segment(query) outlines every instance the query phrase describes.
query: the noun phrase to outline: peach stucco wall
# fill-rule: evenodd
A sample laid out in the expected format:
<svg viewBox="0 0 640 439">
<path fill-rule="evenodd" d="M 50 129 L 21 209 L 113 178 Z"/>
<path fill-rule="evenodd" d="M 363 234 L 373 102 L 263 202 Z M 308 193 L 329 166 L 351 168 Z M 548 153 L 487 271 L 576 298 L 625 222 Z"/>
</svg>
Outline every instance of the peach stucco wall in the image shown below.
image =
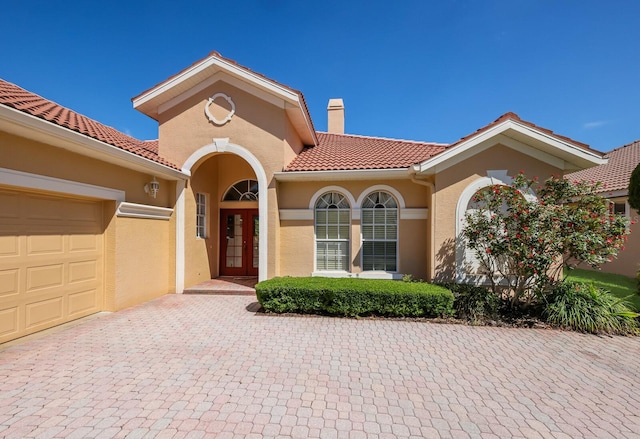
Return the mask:
<svg viewBox="0 0 640 439">
<path fill-rule="evenodd" d="M 601 265 L 599 269 L 604 272 L 618 274 L 635 278 L 640 268 L 640 225 L 638 222 L 640 219 L 640 213 L 637 211 L 628 207 L 630 209 L 629 214 L 630 219 L 636 222 L 630 226 L 630 233 L 624 248 L 613 261 Z M 580 268 L 590 268 L 587 266 L 581 265 Z M 621 202 L 626 200 L 616 200 L 616 202 Z"/>
<path fill-rule="evenodd" d="M 561 174 L 561 170 L 506 146 L 497 145 L 475 155 L 469 159 L 448 168 L 437 174 L 435 180 L 435 203 L 433 211 L 435 218 L 434 245 L 435 259 L 434 278 L 439 281 L 453 280 L 455 274 L 455 255 L 456 211 L 459 198 L 464 189 L 476 180 L 487 176 L 487 170 L 506 170 L 508 175 L 512 176 L 523 170 L 528 177 L 537 176 L 541 179 Z"/>
<path fill-rule="evenodd" d="M 274 277 L 279 271 L 280 257 L 278 245 L 279 232 L 278 203 L 281 198 L 277 197 L 274 173 L 281 171 L 303 147 L 301 140 L 293 128 L 285 110 L 253 95 L 249 92 L 220 81 L 168 109 L 159 115 L 159 150 L 161 154 L 181 167 L 188 158 L 202 148 L 212 144 L 213 138 L 228 138 L 229 143 L 245 149 L 257 159 L 267 177 L 268 190 L 259 196 L 266 198 L 268 203 L 267 219 L 268 229 L 261 228 L 261 232 L 267 232 L 267 277 Z M 219 207 L 228 207 L 219 204 L 222 194 L 230 184 L 245 178 L 257 178 L 250 165 L 239 157 L 227 154 L 215 154 L 204 158 L 191 169 L 192 175 L 191 187 L 185 192 L 185 251 L 185 285 L 187 286 L 218 274 L 219 245 L 218 240 Z M 235 114 L 231 120 L 220 127 L 208 121 L 204 111 L 207 99 L 215 93 L 226 93 L 235 103 Z M 195 192 L 202 191 L 210 194 L 210 240 L 198 240 L 194 238 L 195 222 Z M 216 99 L 209 109 L 217 118 L 229 111 L 223 99 Z"/>
<path fill-rule="evenodd" d="M 175 230 L 174 221 L 149 220 L 116 216 L 116 202 L 103 200 L 104 256 L 104 297 L 102 310 L 117 310 L 175 291 L 175 250 L 173 245 Z M 127 202 L 173 208 L 175 201 L 175 183 L 158 178 L 161 188 L 156 199 L 150 197 L 143 191 L 144 184 L 149 182 L 153 175 L 131 170 L 73 153 L 66 150 L 5 133 L 0 131 L 0 167 L 45 176 L 124 191 Z"/>
<path fill-rule="evenodd" d="M 398 191 L 402 196 L 407 208 L 429 208 L 428 189 L 408 180 L 371 181 L 293 182 L 280 182 L 278 186 L 281 209 L 307 209 L 314 194 L 331 186 L 338 186 L 349 192 L 356 201 L 363 194 L 369 193 L 372 186 L 385 185 Z M 280 225 L 280 237 L 279 241 L 280 255 L 280 276 L 309 276 L 315 269 L 314 255 L 315 243 L 314 220 L 281 220 Z M 412 274 L 416 278 L 427 279 L 428 219 L 403 219 L 399 220 L 398 238 L 399 242 L 398 273 Z M 350 273 L 361 273 L 361 247 L 360 220 L 352 218 L 351 229 Z"/>
</svg>

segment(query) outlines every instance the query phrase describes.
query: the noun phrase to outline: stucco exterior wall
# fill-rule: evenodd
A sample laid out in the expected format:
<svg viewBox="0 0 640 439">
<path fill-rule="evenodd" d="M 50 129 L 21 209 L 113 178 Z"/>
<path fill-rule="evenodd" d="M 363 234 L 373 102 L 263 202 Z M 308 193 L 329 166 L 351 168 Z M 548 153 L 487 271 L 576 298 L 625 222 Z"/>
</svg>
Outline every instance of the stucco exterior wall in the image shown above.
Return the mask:
<svg viewBox="0 0 640 439">
<path fill-rule="evenodd" d="M 173 207 L 175 193 L 169 181 L 156 177 L 160 185 L 160 190 L 155 199 L 144 193 L 144 185 L 152 180 L 153 174 L 148 174 L 131 170 L 80 155 L 58 148 L 6 133 L 0 131 L 0 167 L 67 180 L 125 191 L 126 197 L 125 201 L 134 203 L 165 207 Z"/>
<path fill-rule="evenodd" d="M 168 221 L 148 219 L 117 217 L 115 227 L 115 258 L 116 262 L 115 277 L 115 309 L 118 310 L 159 297 L 174 289 L 170 281 L 175 258 L 169 251 L 168 241 L 172 239 L 172 230 Z"/>
<path fill-rule="evenodd" d="M 455 276 L 456 209 L 461 193 L 476 180 L 487 176 L 487 170 L 506 170 L 509 176 L 517 175 L 522 169 L 528 177 L 538 176 L 541 180 L 549 177 L 554 174 L 561 174 L 562 170 L 503 145 L 497 145 L 475 155 L 471 158 L 437 173 L 435 180 L 434 208 L 432 212 L 435 216 L 435 228 L 434 235 L 435 255 L 434 278 L 438 281 L 446 281 L 453 280 Z"/>
<path fill-rule="evenodd" d="M 625 249 L 620 252 L 617 258 L 610 262 L 601 265 L 599 269 L 604 272 L 608 273 L 619 274 L 626 276 L 635 278 L 640 268 L 640 224 L 637 222 L 640 221 L 640 213 L 628 207 L 630 220 L 635 220 L 636 223 L 630 226 L 630 233 L 628 236 L 628 240 L 625 245 Z M 579 267 L 589 269 L 589 266 L 583 264 Z M 626 201 L 626 199 L 616 199 L 616 202 Z"/>
<path fill-rule="evenodd" d="M 312 197 L 319 192 L 330 191 L 332 187 L 340 187 L 349 192 L 355 201 L 381 185 L 386 185 L 400 193 L 408 209 L 424 209 L 429 207 L 429 189 L 408 180 L 370 181 L 291 182 L 280 182 L 278 188 L 279 204 L 282 209 L 309 209 L 312 216 L 314 210 L 309 208 Z M 315 270 L 315 236 L 313 220 L 280 220 L 279 257 L 280 265 L 278 276 L 308 276 Z M 428 218 L 419 219 L 400 219 L 398 230 L 398 272 L 412 275 L 417 278 L 427 279 L 428 231 Z M 351 238 L 350 273 L 362 273 L 361 252 L 361 220 L 351 217 Z M 351 205 L 352 209 L 361 207 Z"/>
</svg>

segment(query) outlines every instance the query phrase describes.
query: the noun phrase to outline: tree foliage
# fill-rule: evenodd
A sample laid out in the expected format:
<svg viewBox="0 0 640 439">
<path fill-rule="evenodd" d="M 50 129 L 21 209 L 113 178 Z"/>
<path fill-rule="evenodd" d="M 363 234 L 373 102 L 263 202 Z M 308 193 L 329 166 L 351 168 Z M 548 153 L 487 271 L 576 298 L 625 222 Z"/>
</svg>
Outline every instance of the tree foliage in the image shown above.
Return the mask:
<svg viewBox="0 0 640 439">
<path fill-rule="evenodd" d="M 630 178 L 628 192 L 629 192 L 628 201 L 630 206 L 634 209 L 640 212 L 640 162 L 636 167 L 632 173 Z"/>
<path fill-rule="evenodd" d="M 571 267 L 584 262 L 595 267 L 614 258 L 623 247 L 628 231 L 628 221 L 625 216 L 611 214 L 609 201 L 597 194 L 602 188 L 601 183 L 570 181 L 561 177 L 552 177 L 540 184 L 520 173 L 513 180 L 511 185 L 495 185 L 482 189 L 474 195 L 473 201 L 479 208 L 466 215 L 467 225 L 462 232 L 468 247 L 472 249 L 481 267 L 481 271 L 488 277 L 494 292 L 508 291 L 512 306 L 528 306 L 538 297 L 547 294 L 561 274 L 564 266 Z M 535 187 L 538 196 L 524 196 L 532 193 Z"/>
</svg>

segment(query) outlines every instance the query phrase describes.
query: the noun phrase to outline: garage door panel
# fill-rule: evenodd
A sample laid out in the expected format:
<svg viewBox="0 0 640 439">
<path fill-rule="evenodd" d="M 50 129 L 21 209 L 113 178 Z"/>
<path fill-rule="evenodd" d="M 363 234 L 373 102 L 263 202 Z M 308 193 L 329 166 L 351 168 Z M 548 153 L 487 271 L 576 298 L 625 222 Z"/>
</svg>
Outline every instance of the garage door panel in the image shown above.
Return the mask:
<svg viewBox="0 0 640 439">
<path fill-rule="evenodd" d="M 100 223 L 101 215 L 101 211 L 100 206 L 93 202 L 77 201 L 69 200 L 66 204 L 65 209 L 66 215 L 69 221 L 76 223 L 85 223 L 95 229 L 95 225 Z"/>
<path fill-rule="evenodd" d="M 76 318 L 94 313 L 98 311 L 98 307 L 97 298 L 98 294 L 96 289 L 92 289 L 83 291 L 69 295 L 69 312 L 69 317 Z"/>
<path fill-rule="evenodd" d="M 1 309 L 0 312 L 0 342 L 3 338 L 10 339 L 15 338 L 19 333 L 19 307 L 9 307 L 11 308 Z"/>
<path fill-rule="evenodd" d="M 28 195 L 25 201 L 24 206 L 25 206 L 24 213 L 27 220 L 62 220 L 64 217 L 64 199 L 45 196 Z"/>
<path fill-rule="evenodd" d="M 62 231 L 61 229 L 57 234 L 52 231 L 45 233 L 32 235 L 27 237 L 27 256 L 36 255 L 42 255 L 46 254 L 51 255 L 61 255 L 64 251 L 64 236 L 61 235 Z M 30 233 L 38 233 L 36 230 Z"/>
<path fill-rule="evenodd" d="M 20 278 L 20 269 L 7 269 L 5 270 L 0 270 L 0 298 L 7 298 L 11 296 L 15 296 L 19 294 Z"/>
<path fill-rule="evenodd" d="M 26 271 L 26 292 L 29 293 L 35 291 L 41 290 L 46 288 L 61 287 L 64 281 L 64 264 L 53 264 L 51 265 L 32 267 L 28 267 Z"/>
<path fill-rule="evenodd" d="M 14 257 L 19 255 L 20 251 L 20 241 L 19 236 L 13 236 L 1 235 L 4 231 L 0 228 L 0 259 L 7 257 Z"/>
<path fill-rule="evenodd" d="M 40 327 L 49 327 L 63 322 L 64 310 L 64 296 L 58 296 L 43 300 L 26 304 L 25 309 L 25 330 L 31 330 L 43 329 Z"/>
<path fill-rule="evenodd" d="M 87 261 L 73 262 L 69 264 L 69 278 L 68 280 L 70 284 L 81 282 L 92 281 L 97 281 L 99 269 L 97 260 L 89 260 Z"/>
<path fill-rule="evenodd" d="M 99 252 L 101 245 L 101 236 L 92 234 L 75 234 L 70 236 L 69 237 L 69 251 L 72 252 L 90 251 Z"/>
</svg>

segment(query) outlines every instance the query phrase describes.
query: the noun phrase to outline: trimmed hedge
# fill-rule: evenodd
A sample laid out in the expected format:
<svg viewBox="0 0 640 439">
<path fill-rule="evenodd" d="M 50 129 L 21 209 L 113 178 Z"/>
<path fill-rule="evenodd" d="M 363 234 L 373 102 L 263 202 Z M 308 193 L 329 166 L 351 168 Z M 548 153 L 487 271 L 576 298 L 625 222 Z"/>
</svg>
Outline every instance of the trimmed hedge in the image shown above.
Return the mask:
<svg viewBox="0 0 640 439">
<path fill-rule="evenodd" d="M 422 317 L 449 316 L 453 314 L 453 294 L 447 288 L 427 283 L 411 283 L 388 280 L 381 280 L 350 278 L 336 278 L 306 277 L 302 278 L 282 277 L 260 282 L 255 287 L 258 300 L 266 311 L 277 313 L 325 314 L 356 317 L 371 315 L 405 317 Z"/>
</svg>

